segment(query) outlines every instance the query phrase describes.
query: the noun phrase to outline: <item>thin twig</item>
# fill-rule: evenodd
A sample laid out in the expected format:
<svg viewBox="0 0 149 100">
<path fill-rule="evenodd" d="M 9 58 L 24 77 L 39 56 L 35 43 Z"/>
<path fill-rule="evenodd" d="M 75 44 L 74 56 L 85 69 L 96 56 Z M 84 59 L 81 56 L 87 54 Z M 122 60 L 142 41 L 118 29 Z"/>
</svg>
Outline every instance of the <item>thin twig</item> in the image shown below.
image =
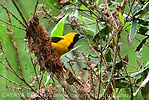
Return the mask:
<svg viewBox="0 0 149 100">
<path fill-rule="evenodd" d="M 138 70 L 139 68 L 135 66 L 132 64 L 131 64 L 124 60 L 122 60 L 123 62 L 133 67 Z"/>
<path fill-rule="evenodd" d="M 108 83 L 106 87 L 104 92 L 103 93 L 100 97 L 99 100 L 101 100 L 106 94 L 109 89 L 111 82 L 112 81 L 115 70 L 116 66 L 116 61 L 118 52 L 118 48 L 119 36 L 118 37 L 119 34 L 117 32 L 117 37 L 116 48 L 114 56 L 113 64 L 111 74 L 109 78 Z"/>
<path fill-rule="evenodd" d="M 7 80 L 11 83 L 13 83 L 13 84 L 21 87 L 25 89 L 30 90 L 30 89 L 24 86 L 13 81 L 9 79 L 1 74 L 0 75 L 0 76 Z"/>
<path fill-rule="evenodd" d="M 40 84 L 38 76 L 36 69 L 36 63 L 35 65 L 32 57 L 31 58 L 31 53 L 28 54 L 30 54 L 31 62 L 33 66 L 34 70 L 37 80 L 39 87 L 40 90 Z"/>
<path fill-rule="evenodd" d="M 16 0 L 11 0 L 14 5 L 19 13 L 26 26 L 28 27 L 27 21 L 25 19 L 23 15 L 15 1 Z"/>
<path fill-rule="evenodd" d="M 141 40 L 136 37 L 134 38 L 140 42 L 143 41 Z M 144 46 L 145 44 L 148 48 L 149 46 L 149 44 L 144 43 Z"/>
<path fill-rule="evenodd" d="M 22 28 L 12 24 L 0 19 L 0 21 L 4 23 L 12 26 L 22 30 L 24 31 L 26 30 Z"/>
<path fill-rule="evenodd" d="M 20 62 L 18 51 L 18 46 L 14 39 L 13 32 L 11 29 L 11 25 L 8 25 L 7 28 L 8 32 L 12 34 L 8 34 L 10 38 L 13 45 L 13 47 L 16 52 L 16 59 L 20 72 L 22 79 L 23 77 L 23 75 L 21 67 Z M 13 24 L 11 23 L 11 19 L 10 15 L 9 10 L 5 10 L 7 11 L 7 12 L 8 19 L 9 23 Z"/>
<path fill-rule="evenodd" d="M 103 58 L 102 60 L 103 55 L 102 42 L 102 40 L 100 40 L 101 50 L 100 48 L 101 52 L 101 56 L 100 54 L 101 58 L 100 63 L 100 70 L 99 68 L 100 72 L 99 71 L 100 75 L 99 77 L 100 77 L 98 90 L 97 100 L 99 99 L 100 92 L 101 86 L 101 80 L 102 82 L 101 77 L 101 73 L 102 75 L 101 71 L 102 67 L 102 64 L 103 60 L 102 62 Z"/>
<path fill-rule="evenodd" d="M 36 3 L 34 10 L 33 17 L 36 13 L 37 7 L 39 3 L 39 0 L 37 0 Z"/>
<path fill-rule="evenodd" d="M 9 34 L 10 37 L 13 45 L 13 47 L 16 52 L 16 61 L 18 65 L 20 73 L 22 78 L 25 78 L 23 76 L 23 72 L 21 67 L 20 60 L 19 56 L 17 43 L 16 43 L 14 39 L 13 34 Z M 10 32 L 12 33 L 11 30 Z M 8 31 L 8 28 L 7 29 Z"/>
<path fill-rule="evenodd" d="M 27 28 L 27 26 L 15 16 L 12 12 L 7 9 L 4 5 L 0 4 L 6 11 L 6 12 L 10 11 L 9 12 L 20 24 L 26 28 Z"/>
<path fill-rule="evenodd" d="M 121 60 L 124 67 L 125 72 L 128 77 L 129 75 L 126 68 L 127 68 L 126 64 L 124 63 L 122 57 L 121 58 L 120 53 L 118 53 L 118 55 L 120 59 Z M 129 82 L 131 91 L 131 100 L 133 100 L 133 91 L 132 84 L 129 76 L 128 78 Z"/>
<path fill-rule="evenodd" d="M 82 56 L 83 56 L 85 61 L 87 65 L 90 69 L 96 76 L 99 80 L 99 77 L 96 73 L 92 68 L 90 64 L 85 55 L 83 52 L 81 52 Z"/>
<path fill-rule="evenodd" d="M 125 20 L 123 25 L 126 25 L 124 24 L 128 21 L 129 15 L 131 12 L 134 4 L 136 0 L 133 0 L 129 11 Z"/>
<path fill-rule="evenodd" d="M 106 88 L 104 92 L 99 99 L 101 100 L 104 96 L 108 90 L 113 77 L 113 76 L 115 69 L 116 65 L 115 67 L 116 62 L 116 58 L 118 53 L 118 48 L 119 36 L 118 36 L 120 33 L 124 25 L 123 24 L 120 28 L 121 29 L 117 32 L 117 36 L 116 49 L 114 57 L 115 56 L 114 58 L 113 65 L 110 77 Z M 127 22 L 127 19 L 131 11 L 133 4 L 135 0 L 133 0 L 133 2 L 128 14 L 128 15 L 125 20 L 124 24 Z M 132 96 L 131 100 L 133 98 Z"/>
<path fill-rule="evenodd" d="M 3 49 L 1 43 L 1 39 L 0 41 L 0 49 L 1 49 L 6 61 L 8 65 L 11 70 L 11 72 L 12 72 L 22 81 L 28 86 L 31 90 L 32 91 L 39 95 L 43 100 L 44 100 L 46 99 L 37 92 L 27 83 L 25 79 L 17 74 L 11 65 Z"/>
<path fill-rule="evenodd" d="M 76 100 L 74 96 L 73 95 L 73 94 L 77 94 L 76 93 L 72 91 L 70 89 L 69 90 L 67 85 L 69 84 L 64 84 L 64 82 L 62 82 L 62 81 L 59 76 L 60 75 L 56 75 L 55 77 L 61 85 L 67 94 L 70 99 L 72 100 Z"/>
<path fill-rule="evenodd" d="M 3 49 L 1 43 L 1 39 L 0 41 L 0 49 L 1 49 L 5 59 L 12 72 L 20 79 L 22 80 L 22 79 L 15 71 L 9 62 L 9 61 Z"/>
</svg>

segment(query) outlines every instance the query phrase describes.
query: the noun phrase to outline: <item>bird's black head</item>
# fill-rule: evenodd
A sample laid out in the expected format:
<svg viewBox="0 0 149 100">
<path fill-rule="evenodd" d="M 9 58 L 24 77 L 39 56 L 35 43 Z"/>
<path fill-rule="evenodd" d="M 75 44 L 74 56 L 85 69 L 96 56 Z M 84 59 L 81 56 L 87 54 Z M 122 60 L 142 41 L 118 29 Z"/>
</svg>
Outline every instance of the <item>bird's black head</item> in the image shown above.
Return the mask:
<svg viewBox="0 0 149 100">
<path fill-rule="evenodd" d="M 72 49 L 75 43 L 80 39 L 85 37 L 85 35 L 83 35 L 76 33 L 78 34 L 75 34 L 73 41 L 68 48 L 68 49 Z"/>
</svg>

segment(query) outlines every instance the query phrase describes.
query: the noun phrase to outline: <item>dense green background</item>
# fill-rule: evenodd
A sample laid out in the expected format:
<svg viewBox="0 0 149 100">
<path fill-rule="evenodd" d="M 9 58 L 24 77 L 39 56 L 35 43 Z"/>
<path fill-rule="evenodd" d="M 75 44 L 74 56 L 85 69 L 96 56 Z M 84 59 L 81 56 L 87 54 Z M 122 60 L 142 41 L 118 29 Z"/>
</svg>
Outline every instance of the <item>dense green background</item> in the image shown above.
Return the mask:
<svg viewBox="0 0 149 100">
<path fill-rule="evenodd" d="M 32 63 L 31 63 L 29 54 L 27 52 L 27 48 L 24 42 L 23 43 L 25 32 L 14 27 L 12 27 L 12 30 L 14 30 L 13 37 L 14 35 L 15 40 L 18 45 L 18 50 L 21 66 L 21 67 L 23 70 L 23 75 L 29 83 L 29 79 L 31 79 L 31 76 L 34 76 Z M 2 41 L 2 45 L 5 52 L 7 56 L 10 63 L 17 72 L 19 73 L 18 63 L 16 61 L 16 53 L 14 49 L 9 35 L 6 29 L 7 25 L 5 24 L 0 21 L 0 40 Z M 128 33 L 125 33 L 125 32 L 121 34 L 122 39 L 121 37 L 120 42 L 124 43 L 123 44 L 121 47 L 121 55 L 124 56 L 128 54 L 129 58 L 129 63 L 137 67 L 138 67 L 136 60 L 139 60 L 141 63 L 141 59 L 137 58 L 137 54 L 135 51 L 136 47 L 139 43 L 139 41 L 135 40 L 132 43 L 128 43 L 127 39 Z M 11 90 L 5 91 L 4 90 L 6 86 L 12 86 L 13 84 L 1 77 L 0 78 L 0 87 L 1 85 L 0 92 L 0 99 L 3 100 L 20 100 L 20 97 L 17 96 L 15 91 Z M 33 13 L 34 9 L 35 1 L 37 0 L 17 0 L 17 2 L 22 12 L 25 17 L 27 21 L 32 13 Z M 0 74 L 1 74 L 14 81 L 20 84 L 23 84 L 16 76 L 9 71 L 0 63 Z M 143 46 L 142 57 L 144 64 L 143 62 L 144 66 L 149 60 L 149 56 L 148 55 L 149 49 L 147 46 Z M 41 21 L 49 32 L 53 29 L 56 24 L 52 22 L 49 24 L 47 20 L 48 19 L 41 19 Z M 19 18 L 21 19 L 20 16 L 17 11 L 13 5 L 9 0 L 7 3 L 8 10 L 9 9 L 15 15 Z M 82 50 L 87 53 L 88 46 L 84 40 L 80 40 L 77 44 L 80 45 L 84 45 L 77 49 L 79 51 L 81 51 Z M 0 19 L 2 19 L 6 21 L 8 20 L 6 12 L 0 6 Z M 72 31 L 70 27 L 66 25 L 64 29 L 64 32 L 65 34 Z M 53 16 L 57 16 L 60 12 L 58 10 L 54 9 L 52 9 L 52 12 Z M 23 28 L 14 18 L 12 18 L 12 22 L 13 24 Z M 131 66 L 128 65 L 127 67 L 128 71 L 134 71 L 135 69 Z M 29 97 L 32 92 L 25 90 L 24 94 Z M 0 60 L 6 62 L 3 55 L 1 54 L 1 50 L 0 52 Z M 45 0 L 40 0 L 41 3 L 46 4 Z M 49 4 L 48 3 L 47 8 L 51 9 L 51 5 Z M 129 96 L 125 98 L 122 99 L 125 100 L 126 100 L 131 97 Z M 136 36 L 141 39 L 143 38 L 139 35 Z M 94 35 L 94 33 L 86 33 L 89 34 Z M 140 91 L 138 95 L 142 95 L 140 93 Z M 78 69 L 77 65 L 76 68 L 77 69 Z"/>
</svg>

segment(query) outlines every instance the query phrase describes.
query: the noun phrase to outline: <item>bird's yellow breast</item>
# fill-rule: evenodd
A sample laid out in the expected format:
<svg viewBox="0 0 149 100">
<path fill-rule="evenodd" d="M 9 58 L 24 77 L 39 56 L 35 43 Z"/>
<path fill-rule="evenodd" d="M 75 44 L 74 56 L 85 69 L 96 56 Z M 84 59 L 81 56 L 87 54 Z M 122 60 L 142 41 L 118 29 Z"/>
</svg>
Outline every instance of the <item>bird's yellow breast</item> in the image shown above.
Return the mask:
<svg viewBox="0 0 149 100">
<path fill-rule="evenodd" d="M 65 43 L 61 41 L 60 43 L 52 43 L 52 45 L 56 48 L 54 49 L 58 52 L 59 56 L 60 56 L 69 51 L 66 43 Z"/>
</svg>

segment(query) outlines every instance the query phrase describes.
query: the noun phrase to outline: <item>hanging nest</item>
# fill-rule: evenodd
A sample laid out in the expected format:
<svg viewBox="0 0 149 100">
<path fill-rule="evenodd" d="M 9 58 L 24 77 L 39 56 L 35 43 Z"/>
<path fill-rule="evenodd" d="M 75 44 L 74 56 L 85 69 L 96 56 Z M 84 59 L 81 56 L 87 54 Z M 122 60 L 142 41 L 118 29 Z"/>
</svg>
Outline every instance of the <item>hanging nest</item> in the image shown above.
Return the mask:
<svg viewBox="0 0 149 100">
<path fill-rule="evenodd" d="M 34 52 L 36 57 L 37 57 L 38 63 L 39 61 L 40 68 L 41 70 L 45 70 L 45 69 L 51 72 L 60 74 L 61 75 L 62 75 L 63 65 L 63 63 L 61 61 L 59 56 L 58 55 L 57 51 L 55 51 L 55 50 L 51 43 L 52 41 L 50 36 L 43 25 L 40 22 L 37 15 L 34 15 L 30 17 L 29 22 L 28 28 L 26 30 L 26 34 L 25 38 L 29 41 L 27 41 L 27 46 L 29 47 L 29 51 L 32 52 Z"/>
</svg>

